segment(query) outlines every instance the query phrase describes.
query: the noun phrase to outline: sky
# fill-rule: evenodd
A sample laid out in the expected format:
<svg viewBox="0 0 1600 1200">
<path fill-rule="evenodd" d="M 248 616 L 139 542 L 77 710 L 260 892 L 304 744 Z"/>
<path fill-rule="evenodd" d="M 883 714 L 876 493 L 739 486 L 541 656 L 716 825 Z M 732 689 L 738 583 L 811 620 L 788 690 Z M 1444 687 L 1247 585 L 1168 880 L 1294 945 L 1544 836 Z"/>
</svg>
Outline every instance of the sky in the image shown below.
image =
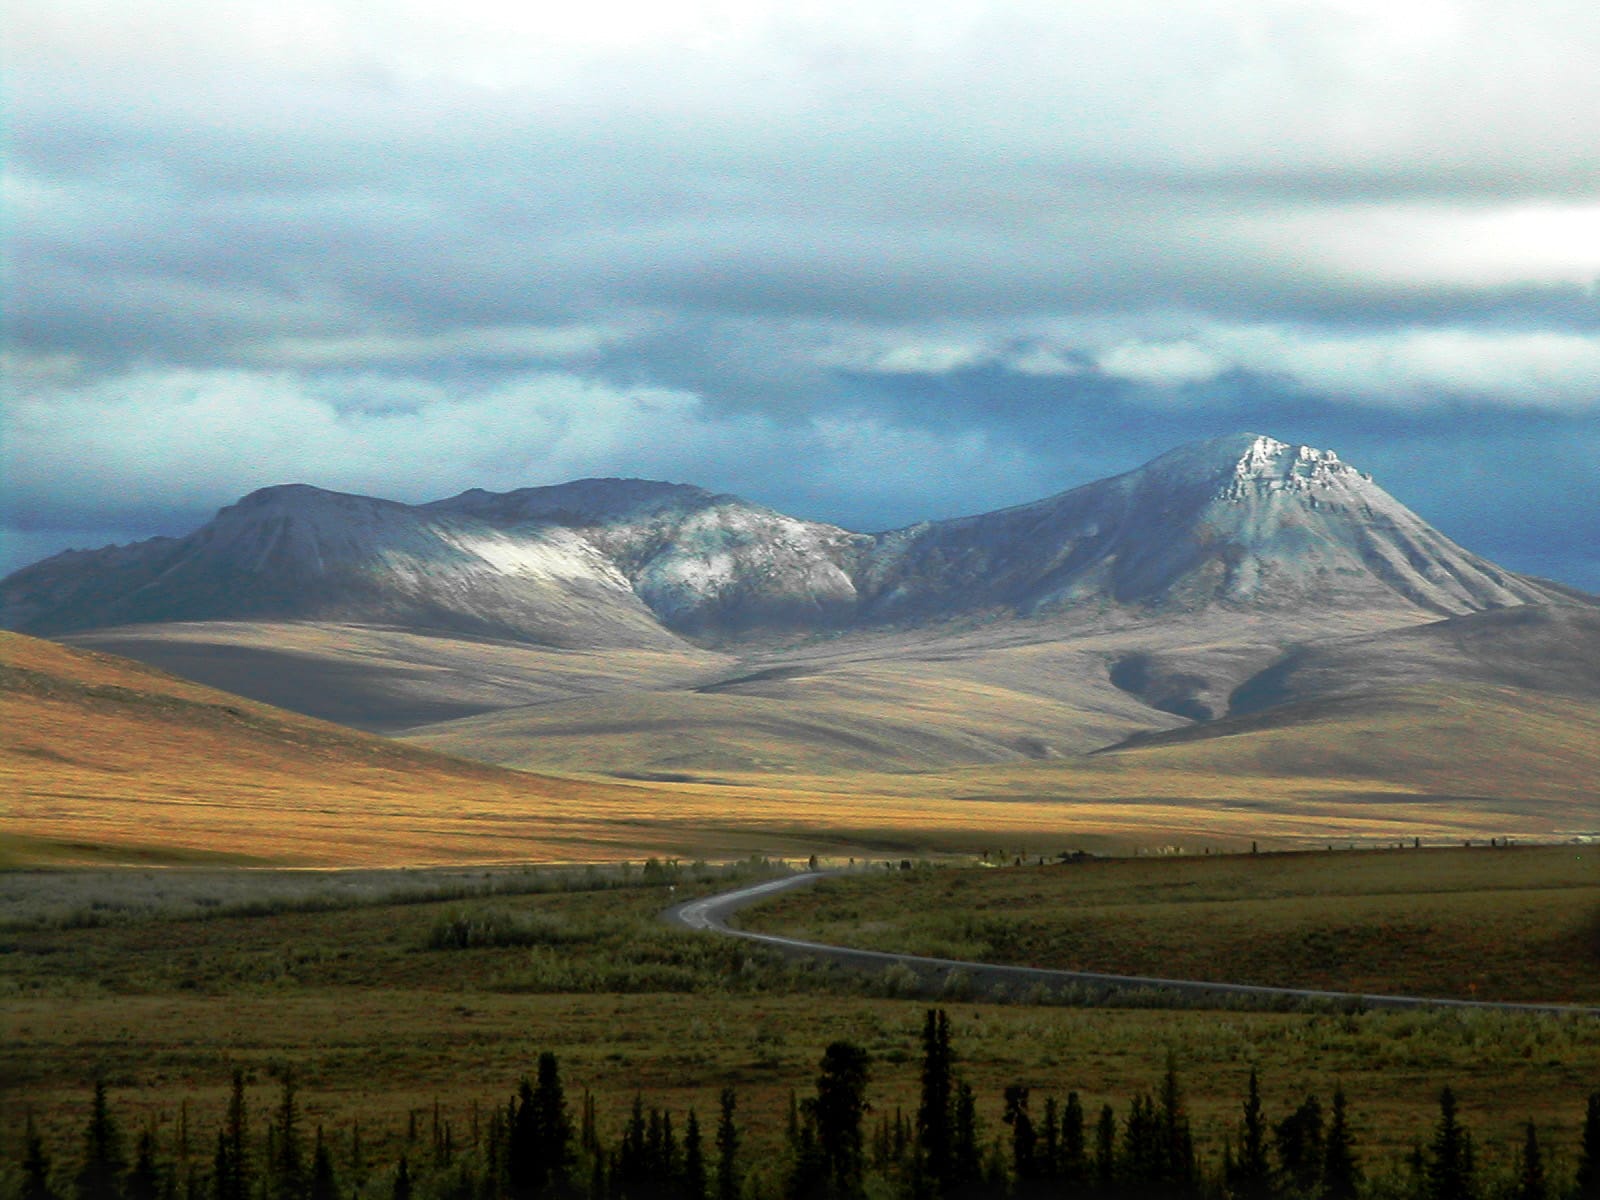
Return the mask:
<svg viewBox="0 0 1600 1200">
<path fill-rule="evenodd" d="M 1183 442 L 1247 430 L 1334 450 L 1460 543 L 1507 566 L 1600 591 L 1600 10 L 1591 0 L 566 0 L 10 0 L 3 18 L 3 413 L 0 417 L 0 574 L 60 550 L 187 532 L 251 489 L 291 481 L 413 502 L 602 475 L 667 479 L 735 493 L 792 514 L 868 532 L 1030 500 L 1132 468 Z"/>
</svg>

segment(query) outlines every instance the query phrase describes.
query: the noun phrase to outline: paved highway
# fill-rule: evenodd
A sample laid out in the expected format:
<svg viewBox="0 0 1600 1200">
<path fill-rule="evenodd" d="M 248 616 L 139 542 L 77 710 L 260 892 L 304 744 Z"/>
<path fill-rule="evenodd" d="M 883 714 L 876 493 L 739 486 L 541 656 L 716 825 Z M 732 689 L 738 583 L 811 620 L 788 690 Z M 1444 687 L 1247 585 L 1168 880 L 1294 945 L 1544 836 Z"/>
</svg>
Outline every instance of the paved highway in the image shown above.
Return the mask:
<svg viewBox="0 0 1600 1200">
<path fill-rule="evenodd" d="M 969 980 L 975 993 L 1003 986 L 1013 996 L 1025 995 L 1029 990 L 1073 988 L 1106 994 L 1158 990 L 1204 1001 L 1219 1001 L 1231 997 L 1249 999 L 1265 1007 L 1312 1002 L 1354 1008 L 1451 1008 L 1524 1011 L 1600 1017 L 1600 1008 L 1568 1005 L 1524 1004 L 1340 992 L 1011 966 L 848 948 L 734 928 L 726 922 L 734 912 L 777 893 L 813 883 L 830 872 L 805 872 L 674 905 L 661 915 L 667 922 L 691 929 L 740 938 L 763 944 L 790 956 L 812 958 L 879 975 L 896 964 L 905 967 L 925 983 L 937 987 L 958 971 Z"/>
</svg>

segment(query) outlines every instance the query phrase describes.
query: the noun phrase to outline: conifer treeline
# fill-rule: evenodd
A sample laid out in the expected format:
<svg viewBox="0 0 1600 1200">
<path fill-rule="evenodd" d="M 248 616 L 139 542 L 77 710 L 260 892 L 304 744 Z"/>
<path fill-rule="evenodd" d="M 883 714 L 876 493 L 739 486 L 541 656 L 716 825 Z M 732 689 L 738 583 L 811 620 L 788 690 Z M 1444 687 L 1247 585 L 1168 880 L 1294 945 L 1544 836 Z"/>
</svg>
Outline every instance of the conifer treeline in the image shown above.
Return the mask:
<svg viewBox="0 0 1600 1200">
<path fill-rule="evenodd" d="M 1274 1121 L 1265 1110 L 1253 1070 L 1235 1130 L 1214 1164 L 1198 1158 L 1175 1064 L 1170 1057 L 1159 1091 L 1136 1094 L 1121 1115 L 1108 1103 L 1091 1115 L 1076 1092 L 1035 1105 L 1027 1086 L 1004 1089 L 1002 1129 L 982 1130 L 972 1089 L 957 1074 L 946 1013 L 930 1009 L 924 1022 L 919 1100 L 915 1112 L 875 1112 L 867 1099 L 871 1060 L 864 1048 L 838 1040 L 824 1051 L 812 1096 L 791 1098 L 782 1159 L 749 1169 L 735 1091 L 722 1090 L 709 1147 L 694 1108 L 681 1121 L 637 1098 L 614 1141 L 601 1138 L 592 1095 L 583 1094 L 575 1125 L 554 1054 L 541 1054 L 533 1080 L 524 1079 L 507 1103 L 459 1134 L 435 1107 L 427 1143 L 412 1113 L 404 1153 L 383 1170 L 367 1164 L 359 1124 L 342 1134 L 341 1165 L 321 1127 L 306 1136 L 294 1079 L 286 1075 L 262 1137 L 252 1136 L 243 1074 L 235 1072 L 229 1103 L 207 1154 L 191 1138 L 186 1104 L 164 1155 L 151 1128 L 139 1132 L 131 1158 L 102 1083 L 96 1084 L 79 1154 L 57 1170 L 30 1117 L 10 1190 L 17 1200 L 1600 1200 L 1600 1091 L 1589 1094 L 1573 1175 L 1553 1178 L 1535 1127 L 1527 1122 L 1509 1174 L 1485 1178 L 1450 1087 L 1443 1088 L 1431 1142 L 1378 1172 L 1362 1162 L 1345 1093 L 1336 1089 L 1327 1108 L 1314 1094 Z"/>
</svg>

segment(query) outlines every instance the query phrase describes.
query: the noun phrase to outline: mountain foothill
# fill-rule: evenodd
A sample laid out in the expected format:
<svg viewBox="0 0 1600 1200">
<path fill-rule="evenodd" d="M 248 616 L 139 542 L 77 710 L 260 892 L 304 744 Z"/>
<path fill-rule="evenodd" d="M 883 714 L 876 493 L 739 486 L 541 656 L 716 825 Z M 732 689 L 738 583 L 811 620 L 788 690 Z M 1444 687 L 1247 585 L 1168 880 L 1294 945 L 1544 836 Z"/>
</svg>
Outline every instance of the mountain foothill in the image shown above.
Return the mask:
<svg viewBox="0 0 1600 1200">
<path fill-rule="evenodd" d="M 1243 434 L 1180 447 L 1130 472 L 1025 505 L 878 533 L 857 533 L 682 484 L 602 478 L 410 505 L 294 484 L 252 492 L 188 536 L 57 555 L 0 580 L 0 627 L 85 650 L 115 654 L 263 703 L 464 758 L 559 775 L 659 781 L 794 780 L 867 773 L 954 773 L 979 792 L 986 772 L 1064 797 L 1110 758 L 1226 776 L 1246 761 L 1255 772 L 1349 780 L 1351 798 L 1398 791 L 1525 816 L 1526 830 L 1578 820 L 1600 740 L 1600 599 L 1498 566 L 1457 545 L 1333 452 Z M 1501 745 L 1500 767 L 1483 766 L 1485 744 Z"/>
</svg>

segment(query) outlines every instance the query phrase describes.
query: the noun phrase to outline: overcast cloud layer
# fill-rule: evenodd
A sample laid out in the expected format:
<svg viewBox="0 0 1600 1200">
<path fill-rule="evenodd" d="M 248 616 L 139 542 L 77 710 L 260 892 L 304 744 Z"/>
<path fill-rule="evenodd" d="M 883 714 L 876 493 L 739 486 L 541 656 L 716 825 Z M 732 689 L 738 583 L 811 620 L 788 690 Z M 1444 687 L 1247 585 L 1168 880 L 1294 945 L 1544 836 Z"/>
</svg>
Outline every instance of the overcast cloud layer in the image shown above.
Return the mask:
<svg viewBox="0 0 1600 1200">
<path fill-rule="evenodd" d="M 498 4 L 474 0 L 13 0 L 7 12 L 2 572 L 64 547 L 186 531 L 249 489 L 293 480 L 413 501 L 597 475 L 657 476 L 735 492 L 796 514 L 870 530 L 1031 499 L 1137 465 L 1182 441 L 1246 429 L 1335 449 L 1460 542 L 1508 565 L 1600 591 L 1600 11 L 1576 0 L 1051 0 L 860 0 L 796 5 L 747 0 Z"/>
</svg>

